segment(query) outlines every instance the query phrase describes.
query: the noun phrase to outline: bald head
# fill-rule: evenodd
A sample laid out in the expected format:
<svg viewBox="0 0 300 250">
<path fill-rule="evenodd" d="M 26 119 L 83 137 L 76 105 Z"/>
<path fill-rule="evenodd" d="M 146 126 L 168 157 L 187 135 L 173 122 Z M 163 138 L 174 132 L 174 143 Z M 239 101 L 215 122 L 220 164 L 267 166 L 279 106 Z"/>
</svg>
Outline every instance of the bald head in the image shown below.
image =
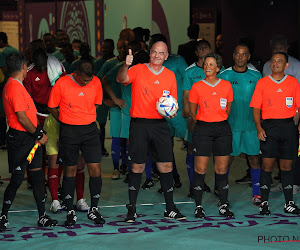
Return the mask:
<svg viewBox="0 0 300 250">
<path fill-rule="evenodd" d="M 151 46 L 150 55 L 150 64 L 155 65 L 162 65 L 165 60 L 167 60 L 168 56 L 168 49 L 167 45 L 163 42 L 161 41 L 157 41 L 159 42 L 154 43 L 152 47 Z"/>
</svg>

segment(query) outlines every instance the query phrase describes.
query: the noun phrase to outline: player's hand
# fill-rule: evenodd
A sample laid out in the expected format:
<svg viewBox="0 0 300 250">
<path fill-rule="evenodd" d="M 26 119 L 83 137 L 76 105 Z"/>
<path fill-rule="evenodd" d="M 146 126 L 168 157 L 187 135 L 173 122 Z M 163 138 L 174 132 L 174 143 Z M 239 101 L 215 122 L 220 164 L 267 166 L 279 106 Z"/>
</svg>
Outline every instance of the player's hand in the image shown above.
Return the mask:
<svg viewBox="0 0 300 250">
<path fill-rule="evenodd" d="M 129 53 L 126 57 L 125 64 L 128 66 L 132 65 L 133 59 L 132 51 L 133 50 L 129 49 Z"/>
<path fill-rule="evenodd" d="M 115 104 L 116 105 L 121 109 L 125 108 L 126 107 L 127 107 L 126 101 L 118 98 L 117 98 L 113 100 Z"/>
<path fill-rule="evenodd" d="M 177 116 L 177 113 L 174 114 L 174 115 L 166 117 L 167 119 L 171 119 Z"/>
<path fill-rule="evenodd" d="M 48 138 L 48 136 L 47 135 L 43 133 L 43 136 L 38 142 L 43 145 L 47 142 Z"/>
<path fill-rule="evenodd" d="M 257 136 L 260 141 L 266 141 L 266 137 L 267 137 L 265 132 L 263 128 L 261 127 L 257 129 Z"/>
<path fill-rule="evenodd" d="M 193 132 L 194 131 L 194 127 L 196 123 L 195 122 L 192 118 L 188 118 L 190 119 L 187 119 L 187 127 L 190 132 Z"/>
<path fill-rule="evenodd" d="M 296 113 L 296 114 L 293 119 L 296 126 L 297 124 L 298 126 L 299 118 L 299 113 Z"/>
</svg>

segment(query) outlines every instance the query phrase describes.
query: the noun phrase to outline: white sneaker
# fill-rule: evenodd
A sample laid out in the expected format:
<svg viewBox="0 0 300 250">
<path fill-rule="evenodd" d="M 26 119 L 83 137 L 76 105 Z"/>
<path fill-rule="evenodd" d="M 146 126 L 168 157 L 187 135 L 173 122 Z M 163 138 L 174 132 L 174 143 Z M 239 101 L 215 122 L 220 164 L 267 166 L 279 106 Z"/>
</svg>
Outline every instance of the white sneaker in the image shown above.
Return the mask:
<svg viewBox="0 0 300 250">
<path fill-rule="evenodd" d="M 54 213 L 58 213 L 62 211 L 62 208 L 59 201 L 57 200 L 53 200 L 50 207 L 50 211 L 52 211 Z"/>
<path fill-rule="evenodd" d="M 293 193 L 294 195 L 300 193 L 300 186 L 298 185 L 293 185 Z"/>
<path fill-rule="evenodd" d="M 81 199 L 77 201 L 77 206 L 76 204 L 77 210 L 78 211 L 86 212 L 90 209 L 89 208 L 88 204 L 87 204 L 85 199 Z"/>
<path fill-rule="evenodd" d="M 283 184 L 279 183 L 278 184 L 270 188 L 270 192 L 282 192 L 283 190 L 282 185 Z"/>
</svg>

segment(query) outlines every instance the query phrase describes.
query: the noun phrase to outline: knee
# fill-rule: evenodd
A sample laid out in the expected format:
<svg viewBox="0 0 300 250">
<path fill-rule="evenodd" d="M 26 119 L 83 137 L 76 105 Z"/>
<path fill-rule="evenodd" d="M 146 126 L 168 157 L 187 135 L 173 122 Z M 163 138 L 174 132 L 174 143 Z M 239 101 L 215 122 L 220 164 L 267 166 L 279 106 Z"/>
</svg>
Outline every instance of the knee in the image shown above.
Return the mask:
<svg viewBox="0 0 300 250">
<path fill-rule="evenodd" d="M 216 174 L 223 175 L 227 173 L 227 168 L 223 167 L 225 168 L 216 168 L 215 170 Z"/>
<path fill-rule="evenodd" d="M 33 185 L 38 184 L 44 184 L 44 179 L 43 172 L 40 168 L 39 170 L 33 171 L 29 171 L 29 174 L 32 181 Z"/>
<path fill-rule="evenodd" d="M 9 184 L 10 186 L 11 187 L 16 190 L 20 187 L 22 183 L 24 178 L 24 174 L 13 174 L 11 178 L 11 180 Z"/>
<path fill-rule="evenodd" d="M 69 177 L 74 177 L 76 176 L 77 168 L 76 166 L 71 166 L 73 167 L 69 166 L 71 167 L 65 167 L 64 170 L 64 176 Z"/>
</svg>

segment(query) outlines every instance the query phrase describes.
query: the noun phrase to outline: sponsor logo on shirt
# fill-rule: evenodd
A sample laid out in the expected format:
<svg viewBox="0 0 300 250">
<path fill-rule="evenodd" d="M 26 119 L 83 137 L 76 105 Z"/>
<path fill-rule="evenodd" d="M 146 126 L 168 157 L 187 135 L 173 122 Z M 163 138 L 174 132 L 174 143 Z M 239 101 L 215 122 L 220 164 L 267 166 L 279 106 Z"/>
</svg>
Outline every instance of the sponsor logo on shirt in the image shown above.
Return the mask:
<svg viewBox="0 0 300 250">
<path fill-rule="evenodd" d="M 217 95 L 217 93 L 215 92 L 211 95 Z"/>
<path fill-rule="evenodd" d="M 157 80 L 153 83 L 155 84 L 159 84 L 161 83 Z"/>
<path fill-rule="evenodd" d="M 220 99 L 220 105 L 222 109 L 225 109 L 227 104 L 227 99 L 221 98 Z"/>
<path fill-rule="evenodd" d="M 83 92 L 82 92 L 77 96 L 84 96 Z"/>
<path fill-rule="evenodd" d="M 293 106 L 293 97 L 286 97 L 286 105 L 289 109 L 290 108 Z"/>
<path fill-rule="evenodd" d="M 283 92 L 280 88 L 276 91 L 279 92 Z"/>
<path fill-rule="evenodd" d="M 41 78 L 37 77 L 36 76 L 35 81 L 40 81 L 40 79 Z"/>
<path fill-rule="evenodd" d="M 230 82 L 234 85 L 239 83 L 236 81 Z"/>
<path fill-rule="evenodd" d="M 163 91 L 163 96 L 165 96 L 169 95 L 170 91 L 164 90 Z"/>
</svg>

